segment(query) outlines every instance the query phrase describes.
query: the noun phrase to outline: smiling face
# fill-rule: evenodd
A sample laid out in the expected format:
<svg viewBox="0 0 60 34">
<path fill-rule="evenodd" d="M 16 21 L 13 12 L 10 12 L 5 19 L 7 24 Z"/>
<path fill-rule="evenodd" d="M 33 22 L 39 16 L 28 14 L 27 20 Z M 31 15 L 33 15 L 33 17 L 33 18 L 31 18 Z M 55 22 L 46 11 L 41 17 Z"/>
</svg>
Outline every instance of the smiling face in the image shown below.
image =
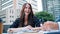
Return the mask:
<svg viewBox="0 0 60 34">
<path fill-rule="evenodd" d="M 31 11 L 30 6 L 29 4 L 26 4 L 24 11 L 25 15 L 29 15 Z"/>
<path fill-rule="evenodd" d="M 33 21 L 33 16 L 34 16 L 31 4 L 30 3 L 27 3 L 23 4 L 20 14 L 20 17 L 21 21 L 20 26 L 23 26 L 25 19 L 24 21 L 25 17 L 29 20 L 27 20 L 29 25 L 32 25 Z"/>
</svg>

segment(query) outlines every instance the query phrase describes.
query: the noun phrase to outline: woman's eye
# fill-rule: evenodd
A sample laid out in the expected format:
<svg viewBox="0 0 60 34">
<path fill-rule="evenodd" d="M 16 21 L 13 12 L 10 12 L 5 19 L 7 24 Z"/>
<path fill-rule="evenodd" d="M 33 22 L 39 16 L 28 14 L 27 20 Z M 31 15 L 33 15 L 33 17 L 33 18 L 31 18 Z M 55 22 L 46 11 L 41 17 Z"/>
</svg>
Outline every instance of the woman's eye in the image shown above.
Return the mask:
<svg viewBox="0 0 60 34">
<path fill-rule="evenodd" d="M 29 7 L 28 9 L 30 9 Z"/>
</svg>

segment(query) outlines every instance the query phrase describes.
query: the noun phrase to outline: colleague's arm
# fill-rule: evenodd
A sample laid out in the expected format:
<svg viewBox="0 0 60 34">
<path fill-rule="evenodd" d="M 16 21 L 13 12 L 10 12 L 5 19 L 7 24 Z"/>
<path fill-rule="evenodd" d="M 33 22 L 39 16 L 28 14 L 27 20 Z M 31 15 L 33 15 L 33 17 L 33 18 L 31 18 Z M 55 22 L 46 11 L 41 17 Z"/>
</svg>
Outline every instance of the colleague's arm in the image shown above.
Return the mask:
<svg viewBox="0 0 60 34">
<path fill-rule="evenodd" d="M 54 30 L 58 30 L 59 28 L 57 23 L 50 21 L 48 21 L 44 23 L 43 26 L 36 28 L 38 27 L 34 28 L 32 29 L 34 30 L 41 30 L 45 31 Z"/>
<path fill-rule="evenodd" d="M 58 30 L 59 28 L 57 23 L 50 21 L 48 21 L 43 24 L 43 25 L 46 30 Z"/>
</svg>

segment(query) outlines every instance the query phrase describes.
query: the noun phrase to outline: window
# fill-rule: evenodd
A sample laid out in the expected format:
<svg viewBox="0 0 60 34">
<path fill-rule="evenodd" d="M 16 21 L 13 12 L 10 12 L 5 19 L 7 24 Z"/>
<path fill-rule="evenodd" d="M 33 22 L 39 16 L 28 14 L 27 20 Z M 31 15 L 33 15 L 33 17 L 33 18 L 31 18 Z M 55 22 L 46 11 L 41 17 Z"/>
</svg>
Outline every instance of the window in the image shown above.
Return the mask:
<svg viewBox="0 0 60 34">
<path fill-rule="evenodd" d="M 3 23 L 6 23 L 6 21 L 3 21 Z"/>
<path fill-rule="evenodd" d="M 3 17 L 1 18 L 5 18 L 7 17 Z"/>
<path fill-rule="evenodd" d="M 32 5 L 37 6 L 36 4 L 32 4 Z"/>
<path fill-rule="evenodd" d="M 13 15 L 13 11 L 12 9 L 12 13 Z"/>
<path fill-rule="evenodd" d="M 24 0 L 22 0 L 26 2 L 28 1 Z"/>
<path fill-rule="evenodd" d="M 10 0 L 2 0 L 2 4 L 3 4 L 8 1 Z"/>
<path fill-rule="evenodd" d="M 10 20 L 10 22 L 15 22 L 12 20 Z"/>
<path fill-rule="evenodd" d="M 14 18 L 14 16 L 11 17 Z"/>
<path fill-rule="evenodd" d="M 13 10 L 11 8 L 10 13 L 14 14 L 13 13 Z"/>
<path fill-rule="evenodd" d="M 10 18 L 14 18 L 14 16 L 10 16 Z"/>
<path fill-rule="evenodd" d="M 10 17 L 11 19 L 11 16 Z"/>
<path fill-rule="evenodd" d="M 38 1 L 34 0 L 32 1 L 36 2 Z"/>
<path fill-rule="evenodd" d="M 10 12 L 11 14 L 11 9 Z"/>
<path fill-rule="evenodd" d="M 2 6 L 2 8 L 3 8 L 12 4 L 13 4 L 13 1 L 10 2 Z"/>
<path fill-rule="evenodd" d="M 23 4 L 19 3 L 17 4 L 21 5 Z"/>
</svg>

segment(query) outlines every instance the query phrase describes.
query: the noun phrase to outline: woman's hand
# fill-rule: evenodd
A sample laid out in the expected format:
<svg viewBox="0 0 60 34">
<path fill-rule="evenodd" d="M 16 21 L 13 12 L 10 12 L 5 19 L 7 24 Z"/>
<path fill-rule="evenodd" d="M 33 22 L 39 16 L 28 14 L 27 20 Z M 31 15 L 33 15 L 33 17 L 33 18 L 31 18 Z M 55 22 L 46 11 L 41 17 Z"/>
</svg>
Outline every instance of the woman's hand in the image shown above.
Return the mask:
<svg viewBox="0 0 60 34">
<path fill-rule="evenodd" d="M 42 30 L 41 29 L 41 27 L 36 27 L 31 29 L 34 31 Z"/>
<path fill-rule="evenodd" d="M 6 31 L 9 33 L 12 33 L 16 31 L 16 28 L 10 28 Z"/>
<path fill-rule="evenodd" d="M 24 28 L 26 28 L 30 30 L 34 27 L 31 26 L 29 25 Z"/>
</svg>

